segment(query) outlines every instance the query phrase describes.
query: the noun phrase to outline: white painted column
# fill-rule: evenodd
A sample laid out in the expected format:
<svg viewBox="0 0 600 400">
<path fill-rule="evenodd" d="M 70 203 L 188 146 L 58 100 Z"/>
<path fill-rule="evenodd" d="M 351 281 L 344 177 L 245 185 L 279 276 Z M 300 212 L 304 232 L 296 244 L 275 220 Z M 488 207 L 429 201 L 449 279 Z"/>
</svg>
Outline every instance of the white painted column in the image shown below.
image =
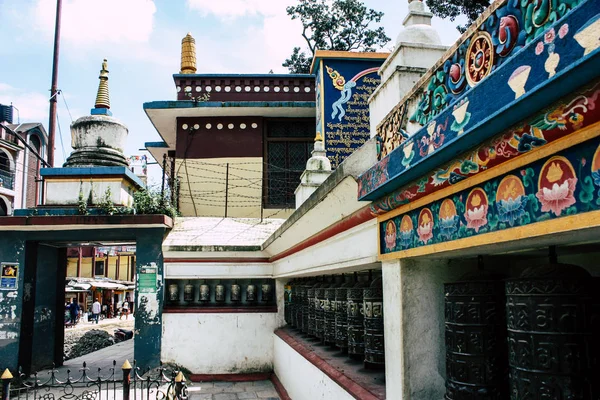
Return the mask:
<svg viewBox="0 0 600 400">
<path fill-rule="evenodd" d="M 277 318 L 276 323 L 278 328 L 285 325 L 284 303 L 285 305 L 284 298 L 284 293 L 285 289 L 284 287 L 287 282 L 291 278 L 285 278 L 281 279 L 275 279 L 275 289 L 277 309 Z"/>
<path fill-rule="evenodd" d="M 382 265 L 384 320 L 385 354 L 386 394 L 386 399 L 402 399 L 403 346 L 402 329 L 402 301 L 401 278 L 401 269 L 399 260 L 394 260 L 390 261 L 383 261 Z"/>
</svg>

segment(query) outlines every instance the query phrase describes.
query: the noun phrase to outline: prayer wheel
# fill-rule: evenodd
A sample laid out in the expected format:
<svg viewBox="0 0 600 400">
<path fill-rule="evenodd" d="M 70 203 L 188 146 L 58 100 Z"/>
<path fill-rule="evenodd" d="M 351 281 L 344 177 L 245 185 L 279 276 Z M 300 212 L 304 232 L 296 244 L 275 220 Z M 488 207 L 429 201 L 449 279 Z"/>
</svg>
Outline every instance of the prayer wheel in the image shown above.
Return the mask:
<svg viewBox="0 0 600 400">
<path fill-rule="evenodd" d="M 303 298 L 305 294 L 304 279 L 300 279 L 296 284 L 293 291 L 293 311 L 294 327 L 300 330 L 302 329 L 303 311 Z"/>
<path fill-rule="evenodd" d="M 200 285 L 199 296 L 199 300 L 204 303 L 206 303 L 210 302 L 210 286 L 204 282 Z"/>
<path fill-rule="evenodd" d="M 284 287 L 284 318 L 288 326 L 296 326 L 294 319 L 292 316 L 293 313 L 292 309 L 294 305 L 292 299 L 294 289 L 295 291 L 296 282 L 292 281 L 287 283 Z"/>
<path fill-rule="evenodd" d="M 249 303 L 254 303 L 256 300 L 256 286 L 253 284 L 251 283 L 247 285 L 246 290 L 246 301 Z"/>
<path fill-rule="evenodd" d="M 336 288 L 343 284 L 343 276 L 336 276 L 331 284 L 324 291 L 324 328 L 323 341 L 326 345 L 335 346 L 335 330 L 336 300 L 335 301 Z"/>
<path fill-rule="evenodd" d="M 192 302 L 194 301 L 195 291 L 194 285 L 189 282 L 184 286 L 184 301 L 188 302 Z"/>
<path fill-rule="evenodd" d="M 345 276 L 343 284 L 335 289 L 335 300 L 336 304 L 335 313 L 335 344 L 341 351 L 346 351 L 348 347 L 347 324 L 347 290 L 355 284 L 349 276 Z"/>
<path fill-rule="evenodd" d="M 218 302 L 225 302 L 225 286 L 220 283 L 218 283 L 215 287 L 215 301 Z"/>
<path fill-rule="evenodd" d="M 272 289 L 272 285 L 268 283 L 265 283 L 261 285 L 261 302 L 265 303 L 273 301 L 272 300 L 273 293 Z"/>
<path fill-rule="evenodd" d="M 494 400 L 508 399 L 507 372 L 506 337 L 504 310 L 504 280 L 480 274 L 476 276 L 467 275 L 458 282 L 445 284 L 445 331 L 446 353 L 446 400 Z"/>
<path fill-rule="evenodd" d="M 506 281 L 506 305 L 508 337 L 509 383 L 511 399 L 561 399 L 595 400 L 600 398 L 600 372 L 599 368 L 600 314 L 598 279 L 590 276 L 588 272 L 577 266 L 553 263 L 542 267 L 533 267 L 524 271 L 520 277 Z"/>
<path fill-rule="evenodd" d="M 300 292 L 302 297 L 301 296 L 302 318 L 301 329 L 302 333 L 308 334 L 309 328 L 309 321 L 311 300 L 309 298 L 309 291 L 315 283 L 314 279 L 309 279 L 304 282 L 302 291 Z"/>
<path fill-rule="evenodd" d="M 347 314 L 348 336 L 348 355 L 352 358 L 364 360 L 364 327 L 363 304 L 363 292 L 364 288 L 369 287 L 371 279 L 371 273 L 369 273 L 369 280 L 358 280 L 353 287 L 347 289 Z"/>
<path fill-rule="evenodd" d="M 317 280 L 307 291 L 308 304 L 309 310 L 308 325 L 307 334 L 315 336 L 315 318 L 316 304 L 315 291 L 322 283 L 321 281 Z"/>
<path fill-rule="evenodd" d="M 172 283 L 168 286 L 169 300 L 169 301 L 176 302 L 180 301 L 179 300 L 179 285 L 176 283 Z"/>
<path fill-rule="evenodd" d="M 319 286 L 315 290 L 315 336 L 322 341 L 324 340 L 324 328 L 325 322 L 324 317 L 325 311 L 324 307 L 325 303 L 325 289 L 329 287 L 332 283 L 325 281 Z"/>
<path fill-rule="evenodd" d="M 241 300 L 241 289 L 240 285 L 235 282 L 231 285 L 230 292 L 230 298 L 231 302 L 235 303 L 239 303 Z"/>
<path fill-rule="evenodd" d="M 372 368 L 379 369 L 383 369 L 385 365 L 384 330 L 383 303 L 383 284 L 382 277 L 378 277 L 372 281 L 369 287 L 365 288 L 363 292 L 364 328 L 364 339 L 365 365 Z"/>
</svg>

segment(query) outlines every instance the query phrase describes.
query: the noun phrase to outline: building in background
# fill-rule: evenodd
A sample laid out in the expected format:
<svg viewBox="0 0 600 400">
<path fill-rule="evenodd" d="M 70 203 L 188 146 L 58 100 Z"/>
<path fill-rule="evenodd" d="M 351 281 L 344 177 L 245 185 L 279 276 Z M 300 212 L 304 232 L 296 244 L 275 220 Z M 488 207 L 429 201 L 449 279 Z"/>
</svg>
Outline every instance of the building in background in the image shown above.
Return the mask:
<svg viewBox="0 0 600 400">
<path fill-rule="evenodd" d="M 13 106 L 0 105 L 0 216 L 12 215 L 14 209 L 33 207 L 39 204 L 42 194 L 42 189 L 38 172 L 43 165 L 40 159 L 47 160 L 47 133 L 41 123 L 23 123 L 13 124 Z"/>
<path fill-rule="evenodd" d="M 181 73 L 173 75 L 177 93 L 177 100 L 144 103 L 144 110 L 162 138 L 162 142 L 146 143 L 146 147 L 161 166 L 165 155 L 169 160 L 166 172 L 172 182 L 178 182 L 179 208 L 184 216 L 242 217 L 251 218 L 287 218 L 295 208 L 295 192 L 312 151 L 316 125 L 322 126 L 318 134 L 324 135 L 327 154 L 335 166 L 369 138 L 369 130 L 367 98 L 378 82 L 376 71 L 388 54 L 375 53 L 321 52 L 315 63 L 318 74 L 318 85 L 313 74 L 196 74 L 195 40 L 188 34 L 182 41 Z"/>
</svg>

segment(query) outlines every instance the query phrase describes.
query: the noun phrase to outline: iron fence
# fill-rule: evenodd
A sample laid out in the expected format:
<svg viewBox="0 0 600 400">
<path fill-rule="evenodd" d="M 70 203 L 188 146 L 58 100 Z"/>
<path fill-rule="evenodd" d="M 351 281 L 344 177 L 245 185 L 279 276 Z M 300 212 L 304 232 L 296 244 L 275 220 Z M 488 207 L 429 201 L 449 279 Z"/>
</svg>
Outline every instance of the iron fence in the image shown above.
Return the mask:
<svg viewBox="0 0 600 400">
<path fill-rule="evenodd" d="M 33 400 L 176 400 L 187 400 L 187 389 L 183 372 L 161 366 L 154 370 L 148 369 L 144 371 L 126 361 L 120 369 L 120 374 L 114 360 L 112 367 L 104 370 L 98 368 L 93 371 L 85 362 L 75 375 L 70 369 L 66 369 L 66 375 L 61 376 L 60 372 L 54 368 L 44 373 L 34 373 L 28 376 L 20 372 L 16 380 L 7 368 L 2 376 L 2 400 L 16 399 Z"/>
</svg>

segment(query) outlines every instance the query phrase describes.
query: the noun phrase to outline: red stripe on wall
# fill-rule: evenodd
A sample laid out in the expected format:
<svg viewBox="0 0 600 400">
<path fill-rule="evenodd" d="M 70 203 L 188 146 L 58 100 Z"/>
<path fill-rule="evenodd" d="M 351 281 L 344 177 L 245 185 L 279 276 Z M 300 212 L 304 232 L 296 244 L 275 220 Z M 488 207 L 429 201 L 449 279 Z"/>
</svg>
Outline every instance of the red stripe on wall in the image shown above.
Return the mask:
<svg viewBox="0 0 600 400">
<path fill-rule="evenodd" d="M 296 253 L 330 238 L 338 234 L 357 226 L 374 218 L 369 206 L 366 206 L 355 212 L 349 216 L 323 230 L 292 247 L 278 254 L 271 257 L 268 261 L 273 262 Z"/>
</svg>

